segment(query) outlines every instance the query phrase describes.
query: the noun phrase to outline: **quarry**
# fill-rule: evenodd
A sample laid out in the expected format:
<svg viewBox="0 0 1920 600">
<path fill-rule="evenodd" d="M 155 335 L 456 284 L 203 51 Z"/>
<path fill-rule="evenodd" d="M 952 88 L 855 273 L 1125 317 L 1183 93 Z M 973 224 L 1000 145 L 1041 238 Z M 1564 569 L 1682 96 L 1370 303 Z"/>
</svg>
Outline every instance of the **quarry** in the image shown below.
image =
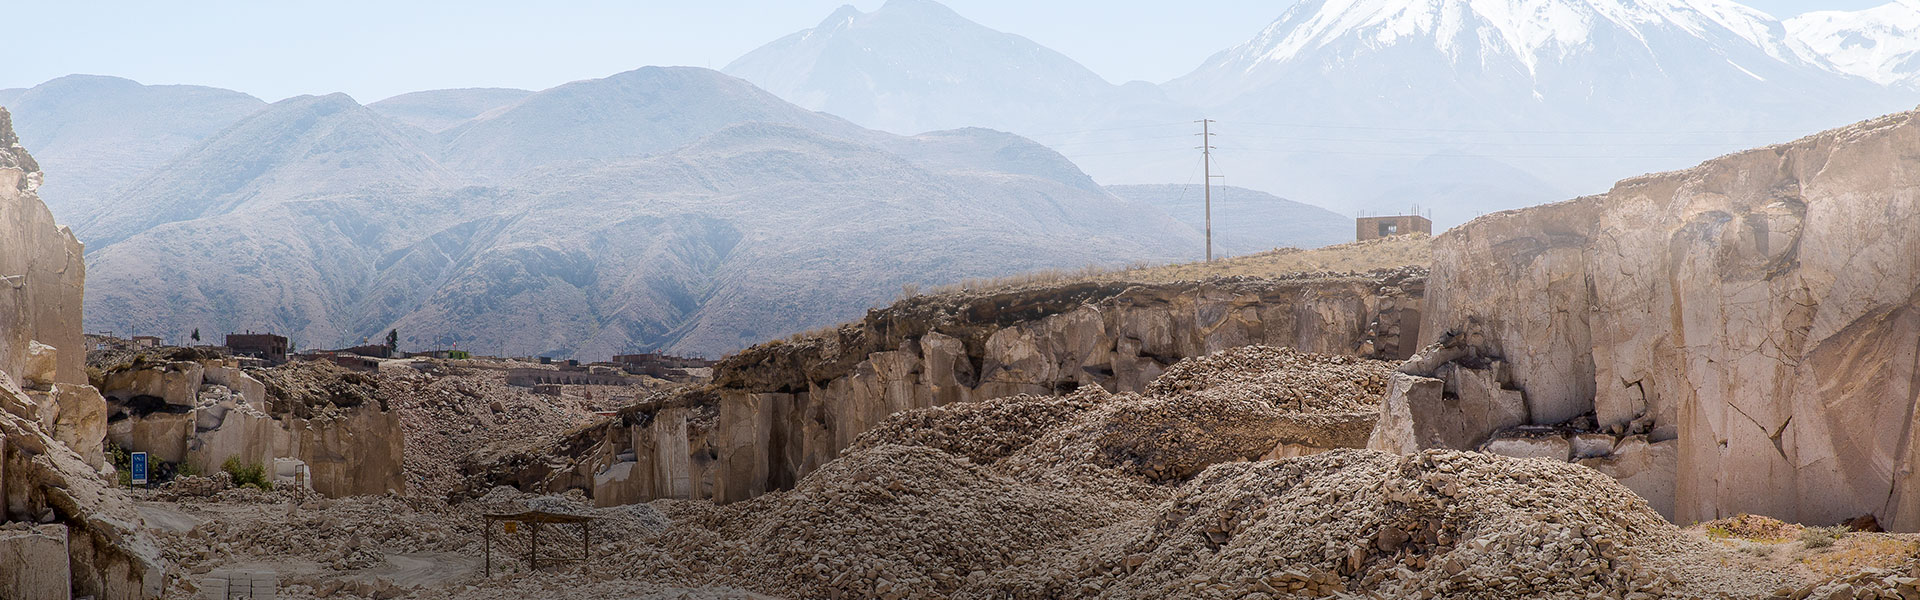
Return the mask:
<svg viewBox="0 0 1920 600">
<path fill-rule="evenodd" d="M 439 598 L 1920 598 L 1920 142 L 1920 112 L 1896 114 L 1675 171 L 1620 181 L 1608 193 L 1484 216 L 1433 236 L 1419 230 L 1315 250 L 1260 253 L 1223 262 L 974 284 L 902 297 L 856 321 L 762 343 L 711 362 L 645 353 L 593 365 L 449 353 L 292 354 L 284 363 L 233 347 L 173 346 L 82 334 L 83 247 L 36 196 L 44 175 L 0 108 L 0 599 Z M 1362 223 L 1366 236 L 1404 227 Z"/>
</svg>

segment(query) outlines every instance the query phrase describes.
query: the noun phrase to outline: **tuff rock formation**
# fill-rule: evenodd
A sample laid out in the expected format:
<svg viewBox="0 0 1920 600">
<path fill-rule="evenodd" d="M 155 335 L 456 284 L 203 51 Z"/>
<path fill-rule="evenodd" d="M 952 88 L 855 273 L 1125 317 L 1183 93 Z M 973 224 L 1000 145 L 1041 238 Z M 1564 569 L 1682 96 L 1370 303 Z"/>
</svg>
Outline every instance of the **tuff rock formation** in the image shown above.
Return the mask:
<svg viewBox="0 0 1920 600">
<path fill-rule="evenodd" d="M 1670 518 L 1683 523 L 1749 512 L 1797 522 L 1830 523 L 1870 514 L 1891 531 L 1920 529 L 1920 312 L 1920 113 L 1905 112 L 1784 144 L 1730 155 L 1692 169 L 1623 180 L 1605 195 L 1489 215 L 1437 237 L 1422 340 L 1439 344 L 1401 370 L 1381 426 L 1375 447 L 1476 447 L 1511 425 L 1559 425 L 1571 444 L 1600 445 L 1575 435 L 1601 433 L 1617 438 L 1610 458 L 1576 458 L 1621 477 L 1641 493 L 1671 493 Z"/>
<path fill-rule="evenodd" d="M 405 489 L 402 473 L 403 444 L 398 413 L 377 402 L 366 401 L 370 389 L 349 400 L 287 387 L 294 382 L 307 382 L 324 391 L 352 384 L 338 381 L 345 373 L 337 369 L 298 365 L 281 368 L 297 374 L 283 375 L 281 385 L 275 390 L 226 359 L 158 361 L 135 368 L 114 369 L 105 374 L 103 388 L 111 414 L 106 434 L 115 444 L 130 451 L 146 451 L 155 460 L 190 465 L 202 474 L 218 471 L 230 459 L 264 468 L 295 461 L 308 467 L 311 488 L 326 496 L 381 494 Z"/>
<path fill-rule="evenodd" d="M 764 344 L 725 359 L 715 367 L 715 383 L 707 389 L 640 404 L 554 448 L 482 459 L 475 483 L 501 481 L 547 490 L 584 489 L 602 506 L 664 498 L 706 498 L 729 503 L 785 488 L 832 459 L 892 414 L 914 409 L 1027 394 L 1054 395 L 1097 386 L 1113 393 L 1141 392 L 1178 360 L 1249 345 L 1283 346 L 1306 352 L 1402 359 L 1410 352 L 1399 341 L 1416 335 L 1424 278 L 1418 269 L 1353 276 L 1313 276 L 1157 284 L 1096 282 L 916 297 L 870 313 L 865 320 L 807 338 Z M 1355 436 L 1352 446 L 1361 445 L 1372 420 L 1370 413 Z M 550 454 L 569 458 L 558 464 L 534 457 Z"/>
<path fill-rule="evenodd" d="M 23 522 L 34 525 L 0 525 L 0 596 L 24 598 L 66 597 L 69 593 L 107 600 L 154 598 L 160 594 L 165 564 L 143 530 L 141 518 L 126 495 L 101 477 L 100 439 L 104 433 L 105 402 L 86 382 L 80 313 L 84 271 L 80 246 L 65 228 L 58 227 L 34 191 L 41 178 L 37 165 L 15 139 L 7 112 L 0 108 L 0 524 Z"/>
</svg>

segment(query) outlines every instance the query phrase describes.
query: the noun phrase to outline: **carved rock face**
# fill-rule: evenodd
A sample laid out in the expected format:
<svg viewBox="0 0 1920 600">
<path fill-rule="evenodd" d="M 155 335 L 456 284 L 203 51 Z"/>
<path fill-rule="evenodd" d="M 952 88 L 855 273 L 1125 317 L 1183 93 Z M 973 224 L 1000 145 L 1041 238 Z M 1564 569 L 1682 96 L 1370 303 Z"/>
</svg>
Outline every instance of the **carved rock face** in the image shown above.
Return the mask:
<svg viewBox="0 0 1920 600">
<path fill-rule="evenodd" d="M 1609 194 L 1483 217 L 1436 238 L 1423 341 L 1466 335 L 1476 352 L 1511 364 L 1511 386 L 1523 391 L 1533 425 L 1557 424 L 1592 411 L 1601 429 L 1645 426 L 1654 446 L 1677 439 L 1674 518 L 1683 522 L 1749 512 L 1800 522 L 1834 522 L 1870 513 L 1891 530 L 1920 531 L 1920 442 L 1912 433 L 1920 388 L 1920 188 L 1920 126 L 1910 112 L 1712 161 L 1697 168 L 1622 181 Z"/>
</svg>

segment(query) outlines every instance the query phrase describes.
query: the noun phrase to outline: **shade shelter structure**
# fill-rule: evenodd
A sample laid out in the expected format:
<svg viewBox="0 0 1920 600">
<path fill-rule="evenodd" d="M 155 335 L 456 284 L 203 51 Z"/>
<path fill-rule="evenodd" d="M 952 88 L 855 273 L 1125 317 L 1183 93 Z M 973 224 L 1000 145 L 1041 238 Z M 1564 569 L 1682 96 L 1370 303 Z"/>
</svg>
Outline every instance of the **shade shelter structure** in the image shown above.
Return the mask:
<svg viewBox="0 0 1920 600">
<path fill-rule="evenodd" d="M 534 510 L 516 513 L 483 514 L 483 574 L 491 577 L 492 548 L 497 529 L 504 552 L 520 550 L 512 540 L 520 535 L 520 528 L 525 527 L 524 555 L 530 570 L 537 570 L 542 560 L 549 563 L 570 562 L 585 562 L 590 556 L 590 534 L 592 517 Z M 552 530 L 549 535 L 559 537 L 550 539 L 546 555 L 542 555 L 541 535 L 544 528 Z M 574 537 L 580 544 L 577 555 L 570 551 Z"/>
</svg>

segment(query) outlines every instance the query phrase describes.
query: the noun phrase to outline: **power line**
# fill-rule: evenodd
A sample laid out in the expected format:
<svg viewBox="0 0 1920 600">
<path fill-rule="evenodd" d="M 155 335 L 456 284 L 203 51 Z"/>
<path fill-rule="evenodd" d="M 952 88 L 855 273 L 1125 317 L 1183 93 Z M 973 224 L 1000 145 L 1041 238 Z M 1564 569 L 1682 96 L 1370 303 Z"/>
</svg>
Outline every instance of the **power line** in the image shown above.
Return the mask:
<svg viewBox="0 0 1920 600">
<path fill-rule="evenodd" d="M 1061 131 L 1041 133 L 1024 133 L 1019 135 L 1030 138 L 1037 137 L 1046 137 L 1087 133 L 1114 131 L 1122 131 L 1162 127 L 1185 126 L 1187 122 L 1173 122 L 1171 123 L 1161 123 L 1093 129 Z"/>
<path fill-rule="evenodd" d="M 1256 153 L 1302 155 L 1330 155 L 1384 157 L 1410 157 L 1423 158 L 1428 157 L 1477 158 L 1531 160 L 1613 160 L 1640 159 L 1703 160 L 1711 156 L 1647 155 L 1639 154 L 1587 155 L 1546 155 L 1455 153 L 1451 152 L 1403 153 L 1322 150 L 1303 148 L 1276 148 L 1228 147 L 1227 149 L 1243 152 Z"/>
<path fill-rule="evenodd" d="M 1644 130 L 1640 131 L 1620 130 L 1509 130 L 1392 127 L 1347 125 L 1335 125 L 1300 123 L 1246 122 L 1235 121 L 1231 124 L 1243 125 L 1323 129 L 1448 133 L 1476 133 L 1530 135 L 1552 135 L 1556 134 L 1577 135 L 1704 135 L 1723 134 L 1727 135 L 1744 134 L 1807 134 L 1806 130 L 1696 130 L 1692 131 L 1672 130 Z"/>
<path fill-rule="evenodd" d="M 1720 142 L 1716 143 L 1704 142 L 1681 143 L 1671 142 L 1638 142 L 1630 141 L 1577 143 L 1579 142 L 1466 142 L 1451 140 L 1374 139 L 1307 137 L 1256 135 L 1243 135 L 1247 138 L 1272 140 L 1353 143 L 1415 144 L 1485 145 L 1490 146 L 1531 147 L 1599 147 L 1622 146 L 1651 147 L 1714 147 L 1737 146 L 1740 142 Z"/>
</svg>

